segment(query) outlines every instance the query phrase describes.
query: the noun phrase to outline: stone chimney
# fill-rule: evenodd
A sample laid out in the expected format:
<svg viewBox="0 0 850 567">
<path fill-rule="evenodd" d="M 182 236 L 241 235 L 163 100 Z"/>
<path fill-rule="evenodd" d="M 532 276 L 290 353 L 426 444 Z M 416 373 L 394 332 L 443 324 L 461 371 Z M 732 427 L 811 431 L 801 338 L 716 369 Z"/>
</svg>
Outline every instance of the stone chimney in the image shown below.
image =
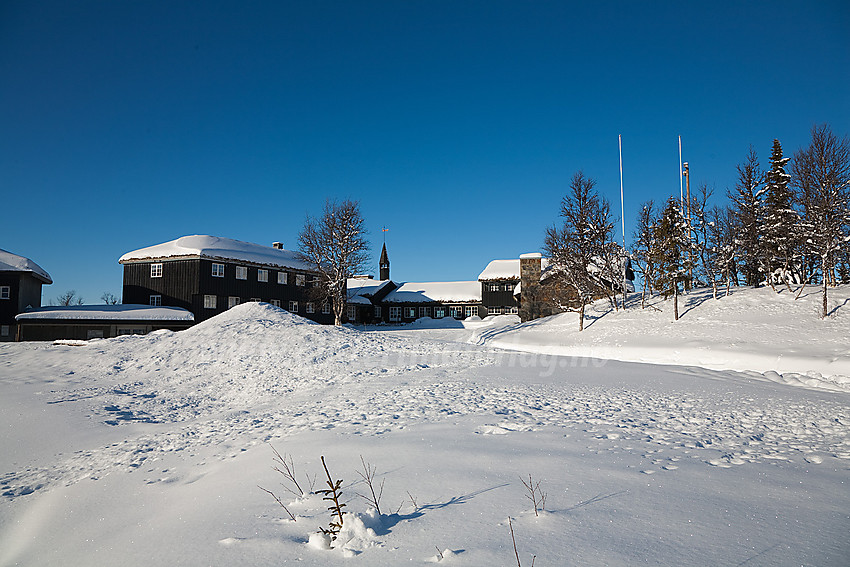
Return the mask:
<svg viewBox="0 0 850 567">
<path fill-rule="evenodd" d="M 539 284 L 542 271 L 542 253 L 528 253 L 520 255 L 520 277 L 523 290 L 528 289 L 528 287 L 535 284 Z"/>
<path fill-rule="evenodd" d="M 283 250 L 284 248 L 284 246 L 282 242 L 274 242 L 272 245 L 274 249 Z"/>
</svg>

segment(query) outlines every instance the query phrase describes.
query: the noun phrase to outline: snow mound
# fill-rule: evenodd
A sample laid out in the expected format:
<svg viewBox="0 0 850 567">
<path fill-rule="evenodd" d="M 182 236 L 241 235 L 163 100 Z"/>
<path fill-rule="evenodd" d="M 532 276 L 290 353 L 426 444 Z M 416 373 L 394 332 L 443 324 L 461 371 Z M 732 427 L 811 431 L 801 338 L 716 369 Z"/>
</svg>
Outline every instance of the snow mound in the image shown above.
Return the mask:
<svg viewBox="0 0 850 567">
<path fill-rule="evenodd" d="M 825 319 L 818 317 L 821 298 L 819 289 L 813 286 L 805 291 L 798 301 L 785 289 L 777 293 L 769 288 L 734 288 L 728 297 L 721 293 L 715 300 L 710 289 L 698 289 L 680 297 L 680 319 L 674 322 L 672 300 L 664 300 L 657 296 L 650 299 L 646 308 L 641 308 L 639 295 L 632 296 L 627 309 L 615 311 L 605 299 L 588 306 L 584 330 L 580 332 L 576 313 L 564 313 L 524 323 L 497 317 L 486 325 L 473 330 L 470 343 L 539 354 L 579 356 L 613 360 L 694 366 L 718 370 L 748 371 L 763 374 L 759 378 L 795 386 L 836 391 L 850 392 L 850 351 L 846 342 L 850 332 L 850 284 L 830 290 L 831 315 Z"/>
</svg>

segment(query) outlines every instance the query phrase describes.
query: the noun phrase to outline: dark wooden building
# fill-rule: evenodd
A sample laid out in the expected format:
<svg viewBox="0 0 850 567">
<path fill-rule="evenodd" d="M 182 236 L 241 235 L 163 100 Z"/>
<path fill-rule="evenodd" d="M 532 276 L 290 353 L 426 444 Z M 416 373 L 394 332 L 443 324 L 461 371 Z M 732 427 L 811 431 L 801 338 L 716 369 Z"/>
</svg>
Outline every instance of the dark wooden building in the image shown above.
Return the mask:
<svg viewBox="0 0 850 567">
<path fill-rule="evenodd" d="M 26 310 L 41 307 L 42 285 L 51 284 L 52 280 L 48 273 L 32 260 L 0 249 L 0 341 L 15 341 L 19 332 L 15 317 Z"/>
<path fill-rule="evenodd" d="M 195 322 L 203 321 L 240 303 L 251 301 L 261 301 L 270 303 L 317 322 L 333 323 L 333 315 L 329 304 L 317 295 L 314 285 L 317 275 L 295 252 L 286 250 L 277 242 L 271 247 L 213 236 L 194 235 L 131 252 L 121 257 L 118 261 L 124 266 L 123 299 L 125 303 L 180 307 L 194 314 Z"/>
<path fill-rule="evenodd" d="M 111 338 L 124 335 L 142 335 L 156 330 L 165 329 L 176 331 L 188 328 L 194 324 L 194 317 L 188 310 L 174 307 L 152 307 L 145 305 L 118 304 L 120 305 L 87 305 L 35 308 L 18 315 L 16 319 L 19 327 L 19 341 L 45 341 L 61 339 L 84 340 L 103 338 Z"/>
<path fill-rule="evenodd" d="M 383 299 L 397 287 L 395 283 L 388 279 L 382 280 L 376 280 L 369 276 L 363 276 L 347 279 L 347 298 L 346 318 L 349 323 L 356 324 L 374 324 L 382 322 L 384 311 Z M 390 275 L 382 270 L 382 274 Z"/>
<path fill-rule="evenodd" d="M 381 322 L 390 323 L 408 323 L 420 318 L 427 317 L 438 319 L 449 317 L 456 319 L 485 316 L 482 309 L 480 284 L 476 281 L 458 281 L 454 282 L 405 282 L 386 295 L 382 302 Z"/>
</svg>

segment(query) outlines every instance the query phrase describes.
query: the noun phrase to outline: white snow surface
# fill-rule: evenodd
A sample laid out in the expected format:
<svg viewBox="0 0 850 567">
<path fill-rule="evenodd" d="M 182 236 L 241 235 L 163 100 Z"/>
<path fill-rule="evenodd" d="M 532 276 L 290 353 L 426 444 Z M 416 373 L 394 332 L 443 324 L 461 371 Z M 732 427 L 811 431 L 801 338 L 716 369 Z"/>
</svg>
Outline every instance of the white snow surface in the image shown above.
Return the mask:
<svg viewBox="0 0 850 567">
<path fill-rule="evenodd" d="M 510 315 L 469 322 L 358 330 L 317 325 L 267 304 L 248 302 L 184 331 L 83 342 L 78 347 L 27 342 L 0 345 L 0 565 L 347 565 L 446 564 L 481 566 L 516 564 L 508 518 L 522 565 L 553 565 L 796 565 L 847 566 L 850 555 L 850 396 L 833 374 L 784 381 L 760 372 L 709 369 L 676 346 L 698 336 L 706 353 L 714 346 L 737 353 L 742 368 L 774 357 L 759 350 L 795 350 L 800 360 L 847 359 L 850 288 L 831 290 L 835 313 L 823 322 L 817 316 L 818 297 L 812 293 L 795 302 L 786 294 L 744 289 L 718 300 L 690 294 L 679 322 L 672 323 L 668 303 L 656 299 L 654 309 L 613 312 L 594 304 L 584 335 L 570 331 L 576 313 L 521 324 Z M 335 541 L 317 533 L 331 521 L 326 502 L 315 491 L 327 486 L 322 456 L 334 481 L 341 480 L 344 528 Z M 587 356 L 616 337 L 666 364 L 609 360 Z M 361 475 L 361 458 L 375 468 L 375 484 L 383 486 L 379 512 L 358 495 L 371 494 Z M 293 464 L 304 495 L 274 469 L 272 445 Z M 524 486 L 529 474 L 546 494 L 545 510 L 535 513 Z M 537 352 L 544 349 L 571 348 L 569 356 Z M 287 512 L 258 485 L 276 493 Z M 492 347 L 501 341 L 525 352 Z"/>
<path fill-rule="evenodd" d="M 348 303 L 371 304 L 370 298 L 380 291 L 384 287 L 392 281 L 390 280 L 376 280 L 369 278 L 349 278 L 347 281 Z"/>
<path fill-rule="evenodd" d="M 94 305 L 58 306 L 35 308 L 15 316 L 16 320 L 66 319 L 71 320 L 158 320 L 181 321 L 194 321 L 194 315 L 186 309 L 175 307 L 162 306 L 156 307 L 138 304 L 118 304 L 114 305 Z"/>
<path fill-rule="evenodd" d="M 481 284 L 477 281 L 456 281 L 454 282 L 404 282 L 386 296 L 384 301 L 388 303 L 420 303 L 435 302 L 458 303 L 481 302 Z"/>
<path fill-rule="evenodd" d="M 308 270 L 312 269 L 309 264 L 301 260 L 296 252 L 227 238 L 205 235 L 192 235 L 181 237 L 171 241 L 126 253 L 119 259 L 119 263 L 161 259 L 198 258 L 217 260 L 231 260 L 267 266 Z"/>
<path fill-rule="evenodd" d="M 0 271 L 31 272 L 37 277 L 47 284 L 53 284 L 52 279 L 48 273 L 35 262 L 28 258 L 0 249 Z"/>
</svg>

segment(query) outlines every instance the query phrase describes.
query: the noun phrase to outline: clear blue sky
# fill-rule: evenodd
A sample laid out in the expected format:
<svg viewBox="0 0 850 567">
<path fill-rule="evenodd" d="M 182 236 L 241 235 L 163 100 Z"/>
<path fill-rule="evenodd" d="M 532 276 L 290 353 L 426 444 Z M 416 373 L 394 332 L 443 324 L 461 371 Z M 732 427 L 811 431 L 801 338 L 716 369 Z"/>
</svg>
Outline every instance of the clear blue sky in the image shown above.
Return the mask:
<svg viewBox="0 0 850 567">
<path fill-rule="evenodd" d="M 580 169 L 597 180 L 600 191 L 619 206 L 618 133 L 623 135 L 626 235 L 630 237 L 639 203 L 679 193 L 677 136 L 681 134 L 694 185 L 705 181 L 723 195 L 751 143 L 765 164 L 774 138 L 779 138 L 787 154 L 806 144 L 812 124 L 828 122 L 839 136 L 850 132 L 850 2 L 705 2 L 297 1 L 74 1 L 5 0 L 0 5 L 0 248 L 32 258 L 51 274 L 56 282 L 44 290 L 45 301 L 74 288 L 91 304 L 105 291 L 121 293 L 122 269 L 116 260 L 125 252 L 190 234 L 210 234 L 266 244 L 280 240 L 293 249 L 306 215 L 319 213 L 325 198 L 358 198 L 371 234 L 376 265 L 385 224 L 393 278 L 399 281 L 475 279 L 489 261 L 540 249 L 545 228 L 558 221 L 558 206 L 573 173 Z"/>
</svg>

